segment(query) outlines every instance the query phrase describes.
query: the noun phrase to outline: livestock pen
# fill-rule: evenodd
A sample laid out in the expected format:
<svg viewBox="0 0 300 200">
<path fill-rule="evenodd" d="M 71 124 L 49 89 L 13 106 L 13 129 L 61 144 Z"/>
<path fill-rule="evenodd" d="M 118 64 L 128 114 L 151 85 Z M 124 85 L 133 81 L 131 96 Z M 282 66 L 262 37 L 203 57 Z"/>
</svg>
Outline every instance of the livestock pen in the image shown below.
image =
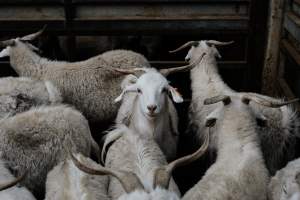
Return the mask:
<svg viewBox="0 0 300 200">
<path fill-rule="evenodd" d="M 82 61 L 111 50 L 120 49 L 127 49 L 142 54 L 149 62 L 151 66 L 160 69 L 171 67 L 176 67 L 189 64 L 185 59 L 189 49 L 174 53 L 168 52 L 189 41 L 214 40 L 226 42 L 235 41 L 229 45 L 217 47 L 221 57 L 217 59 L 218 67 L 222 79 L 229 87 L 238 92 L 253 92 L 288 100 L 300 97 L 300 0 L 294 0 L 0 0 L 0 41 L 19 37 L 36 32 L 46 25 L 44 32 L 34 41 L 30 42 L 40 50 L 36 53 L 51 60 L 74 62 Z M 179 121 L 178 125 L 179 139 L 177 157 L 181 157 L 196 150 L 199 146 L 192 131 L 187 131 L 189 122 L 189 106 L 192 100 L 190 72 L 174 73 L 167 77 L 173 87 L 178 89 L 184 100 L 182 104 L 174 104 L 177 110 Z M 214 161 L 208 152 L 204 157 L 189 165 L 174 170 L 174 179 L 183 194 L 199 181 L 201 177 Z M 103 133 L 114 125 L 114 119 L 99 122 L 90 122 L 91 133 L 101 147 Z M 17 72 L 12 68 L 9 58 L 0 58 L 0 77 L 18 76 Z M 300 156 L 298 149 L 299 144 L 295 144 L 293 159 Z M 290 159 L 287 155 L 281 165 L 282 168 Z M 299 110 L 300 103 L 295 103 L 295 109 Z M 297 137 L 294 143 L 298 143 Z"/>
</svg>

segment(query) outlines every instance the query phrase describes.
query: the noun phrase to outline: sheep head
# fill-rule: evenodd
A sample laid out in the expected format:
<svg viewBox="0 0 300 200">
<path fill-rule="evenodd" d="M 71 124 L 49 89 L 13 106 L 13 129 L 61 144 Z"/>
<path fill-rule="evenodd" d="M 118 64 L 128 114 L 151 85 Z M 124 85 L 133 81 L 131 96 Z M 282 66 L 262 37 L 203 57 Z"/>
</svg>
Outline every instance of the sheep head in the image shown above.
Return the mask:
<svg viewBox="0 0 300 200">
<path fill-rule="evenodd" d="M 82 171 L 94 175 L 110 175 L 116 178 L 120 182 L 124 189 L 126 193 L 119 197 L 119 200 L 139 199 L 142 200 L 154 199 L 171 200 L 179 200 L 179 197 L 175 193 L 168 190 L 171 177 L 173 170 L 180 166 L 186 165 L 196 160 L 202 156 L 206 151 L 208 147 L 209 143 L 209 137 L 208 134 L 202 146 L 194 153 L 183 157 L 173 161 L 165 166 L 160 167 L 154 171 L 153 187 L 148 191 L 142 184 L 142 182 L 137 175 L 133 172 L 128 171 L 114 170 L 103 167 L 97 170 L 88 167 L 79 161 L 76 157 L 71 154 L 71 158 L 76 167 Z"/>
<path fill-rule="evenodd" d="M 32 41 L 39 37 L 44 31 L 46 28 L 46 26 L 44 26 L 43 29 L 39 30 L 38 32 L 27 35 L 20 38 L 11 39 L 3 41 L 0 41 L 0 47 L 4 48 L 0 53 L 0 58 L 10 56 L 11 48 L 16 46 L 21 42 L 26 44 L 30 49 L 34 51 L 38 51 L 39 49 L 28 42 Z"/>
<path fill-rule="evenodd" d="M 171 86 L 167 80 L 163 75 L 153 68 L 142 68 L 146 72 L 138 78 L 136 78 L 135 83 L 130 84 L 125 87 L 120 95 L 115 99 L 115 103 L 121 101 L 124 95 L 129 92 L 133 92 L 138 94 L 138 101 L 139 107 L 144 115 L 149 118 L 153 118 L 162 112 L 163 108 L 164 108 L 168 98 L 168 94 L 170 94 L 174 102 L 179 103 L 184 102 L 181 96 L 175 88 Z"/>
<path fill-rule="evenodd" d="M 228 45 L 233 43 L 233 41 L 227 42 L 222 42 L 214 40 L 202 40 L 200 41 L 190 41 L 186 43 L 178 48 L 172 51 L 170 51 L 170 53 L 174 53 L 183 49 L 190 47 L 190 48 L 186 57 L 185 58 L 186 61 L 192 61 L 192 62 L 198 59 L 200 55 L 206 54 L 210 57 L 214 58 L 216 57 L 221 58 L 221 56 L 216 47 L 217 46 L 221 46 Z"/>
</svg>

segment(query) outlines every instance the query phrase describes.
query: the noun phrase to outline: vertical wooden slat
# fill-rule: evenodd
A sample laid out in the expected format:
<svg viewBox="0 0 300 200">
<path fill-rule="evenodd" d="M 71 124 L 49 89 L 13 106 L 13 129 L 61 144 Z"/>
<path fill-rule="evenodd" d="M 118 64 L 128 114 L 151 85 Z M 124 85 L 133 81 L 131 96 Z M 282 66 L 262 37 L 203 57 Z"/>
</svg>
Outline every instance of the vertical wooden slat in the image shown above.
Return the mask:
<svg viewBox="0 0 300 200">
<path fill-rule="evenodd" d="M 268 31 L 268 35 L 267 44 L 264 63 L 262 78 L 262 93 L 265 94 L 272 96 L 276 93 L 276 89 L 275 84 L 277 80 L 277 71 L 279 52 L 279 47 L 282 27 L 283 17 L 283 12 L 284 0 L 271 0 L 270 3 L 269 14 Z"/>
</svg>

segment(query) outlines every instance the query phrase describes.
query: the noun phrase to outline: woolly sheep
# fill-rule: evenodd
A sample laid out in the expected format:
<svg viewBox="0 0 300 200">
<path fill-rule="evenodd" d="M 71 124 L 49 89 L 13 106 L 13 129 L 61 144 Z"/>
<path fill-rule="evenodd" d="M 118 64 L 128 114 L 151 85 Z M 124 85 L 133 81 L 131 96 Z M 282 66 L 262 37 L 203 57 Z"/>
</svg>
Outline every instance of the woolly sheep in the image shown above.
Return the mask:
<svg viewBox="0 0 300 200">
<path fill-rule="evenodd" d="M 46 196 L 45 200 L 88 200 L 86 199 L 95 200 L 110 200 L 107 193 L 108 187 L 108 176 L 100 176 L 90 175 L 83 172 L 78 169 L 73 163 L 71 159 L 66 160 L 61 162 L 50 171 L 47 176 L 46 187 Z M 96 163 L 90 159 L 86 158 L 81 154 L 75 154 L 76 159 L 88 166 L 95 169 L 98 169 Z"/>
<path fill-rule="evenodd" d="M 113 143 L 108 152 L 106 160 L 106 166 L 100 170 L 96 170 L 85 166 L 73 157 L 73 161 L 78 168 L 90 174 L 104 175 L 109 174 L 110 176 L 109 188 L 108 192 L 112 199 L 125 200 L 146 200 L 150 199 L 173 200 L 179 200 L 179 192 L 177 187 L 171 176 L 173 170 L 177 167 L 191 162 L 199 158 L 205 151 L 208 145 L 208 140 L 206 140 L 202 147 L 195 153 L 176 160 L 167 165 L 167 163 L 163 154 L 157 144 L 153 139 L 146 138 L 123 125 L 119 125 L 116 130 L 127 133 L 122 135 L 123 136 Z"/>
<path fill-rule="evenodd" d="M 43 81 L 33 80 L 29 78 L 23 77 L 15 78 L 17 77 L 6 77 L 0 79 L 0 118 L 1 118 L 7 115 L 14 115 L 20 112 L 23 112 L 33 107 L 41 105 L 51 105 L 58 104 L 62 102 L 61 93 L 56 89 L 51 82 L 47 81 Z"/>
<path fill-rule="evenodd" d="M 61 92 L 65 102 L 73 105 L 83 113 L 90 122 L 95 122 L 110 120 L 114 118 L 117 112 L 118 105 L 113 103 L 113 98 L 119 94 L 120 90 L 119 86 L 124 77 L 119 73 L 112 73 L 111 68 L 116 65 L 121 68 L 138 67 L 149 67 L 150 65 L 143 55 L 130 51 L 122 50 L 111 51 L 91 58 L 84 61 L 77 62 L 51 61 L 38 55 L 33 51 L 32 46 L 27 42 L 34 39 L 41 34 L 43 30 L 38 32 L 24 37 L 0 42 L 0 47 L 6 47 L 0 53 L 0 57 L 4 57 L 9 56 L 11 65 L 16 72 L 21 76 L 31 77 L 42 80 L 50 80 Z"/>
<path fill-rule="evenodd" d="M 191 41 L 183 45 L 177 49 L 170 52 L 175 52 L 187 47 L 191 47 L 186 57 L 189 62 L 192 62 L 205 53 L 202 62 L 192 69 L 190 73 L 192 92 L 192 102 L 191 102 L 189 115 L 190 121 L 190 129 L 197 134 L 200 139 L 207 133 L 207 129 L 205 127 L 205 117 L 216 108 L 216 105 L 204 106 L 203 101 L 205 98 L 217 95 L 238 95 L 238 93 L 233 90 L 224 83 L 218 72 L 216 57 L 221 57 L 215 46 L 226 45 L 233 43 L 231 42 L 222 42 L 211 40 L 204 40 L 200 41 Z M 282 167 L 286 161 L 286 159 L 290 159 L 294 157 L 295 137 L 299 132 L 299 120 L 294 110 L 290 107 L 285 106 L 278 108 L 274 108 L 264 107 L 254 102 L 249 105 L 255 112 L 263 114 L 266 118 L 266 119 L 259 118 L 257 119 L 259 123 L 258 129 L 262 150 L 266 163 L 268 169 L 271 174 L 274 174 L 276 170 Z M 282 101 L 273 98 L 253 93 L 247 93 L 258 99 L 266 99 L 271 102 L 277 103 Z M 210 145 L 210 153 L 215 152 L 217 142 L 215 133 L 211 133 L 212 141 Z M 267 124 L 263 122 L 267 120 Z"/>
<path fill-rule="evenodd" d="M 273 177 L 272 178 L 269 184 L 268 191 L 268 196 L 269 200 L 299 200 L 300 198 L 300 159 L 297 159 L 290 162 L 282 169 L 276 172 L 275 176 Z"/>
<path fill-rule="evenodd" d="M 25 175 L 23 175 L 16 179 L 7 168 L 4 161 L 0 159 L 0 199 L 3 200 L 21 200 L 19 199 L 26 200 L 35 200 L 34 196 L 29 192 L 27 188 L 23 187 L 17 187 L 16 184 L 18 183 L 23 179 Z"/>
<path fill-rule="evenodd" d="M 7 117 L 0 120 L 0 152 L 2 152 L 1 158 L 6 162 L 8 166 L 16 171 L 16 173 L 27 171 L 28 173 L 24 181 L 25 186 L 38 196 L 43 194 L 44 186 L 47 174 L 54 166 L 65 159 L 67 155 L 67 151 L 71 149 L 75 152 L 78 152 L 88 156 L 91 152 L 99 156 L 99 147 L 93 139 L 90 132 L 87 120 L 83 116 L 81 113 L 69 107 L 62 105 L 56 106 L 44 106 L 32 109 L 14 116 Z"/>
<path fill-rule="evenodd" d="M 200 181 L 184 195 L 183 200 L 242 200 L 267 200 L 267 185 L 269 177 L 259 145 L 259 141 L 256 130 L 256 115 L 248 105 L 250 100 L 246 97 L 241 97 L 217 96 L 205 100 L 204 104 L 217 104 L 215 110 L 206 117 L 206 125 L 209 130 L 213 128 L 217 138 L 217 158 L 215 162 L 206 172 Z M 223 101 L 224 106 L 217 102 Z"/>
</svg>

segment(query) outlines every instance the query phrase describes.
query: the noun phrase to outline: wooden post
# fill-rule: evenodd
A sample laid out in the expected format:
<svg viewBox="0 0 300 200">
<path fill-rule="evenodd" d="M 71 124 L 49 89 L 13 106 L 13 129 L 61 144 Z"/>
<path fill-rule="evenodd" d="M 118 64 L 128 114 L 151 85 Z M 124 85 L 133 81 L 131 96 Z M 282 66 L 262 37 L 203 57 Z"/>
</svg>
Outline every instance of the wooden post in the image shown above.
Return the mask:
<svg viewBox="0 0 300 200">
<path fill-rule="evenodd" d="M 271 0 L 269 9 L 268 30 L 268 34 L 266 50 L 265 56 L 264 65 L 262 76 L 262 93 L 268 95 L 272 96 L 276 94 L 276 84 L 278 77 L 278 73 L 277 71 L 278 67 L 279 53 L 279 49 L 283 19 L 283 14 L 284 0 Z"/>
</svg>

